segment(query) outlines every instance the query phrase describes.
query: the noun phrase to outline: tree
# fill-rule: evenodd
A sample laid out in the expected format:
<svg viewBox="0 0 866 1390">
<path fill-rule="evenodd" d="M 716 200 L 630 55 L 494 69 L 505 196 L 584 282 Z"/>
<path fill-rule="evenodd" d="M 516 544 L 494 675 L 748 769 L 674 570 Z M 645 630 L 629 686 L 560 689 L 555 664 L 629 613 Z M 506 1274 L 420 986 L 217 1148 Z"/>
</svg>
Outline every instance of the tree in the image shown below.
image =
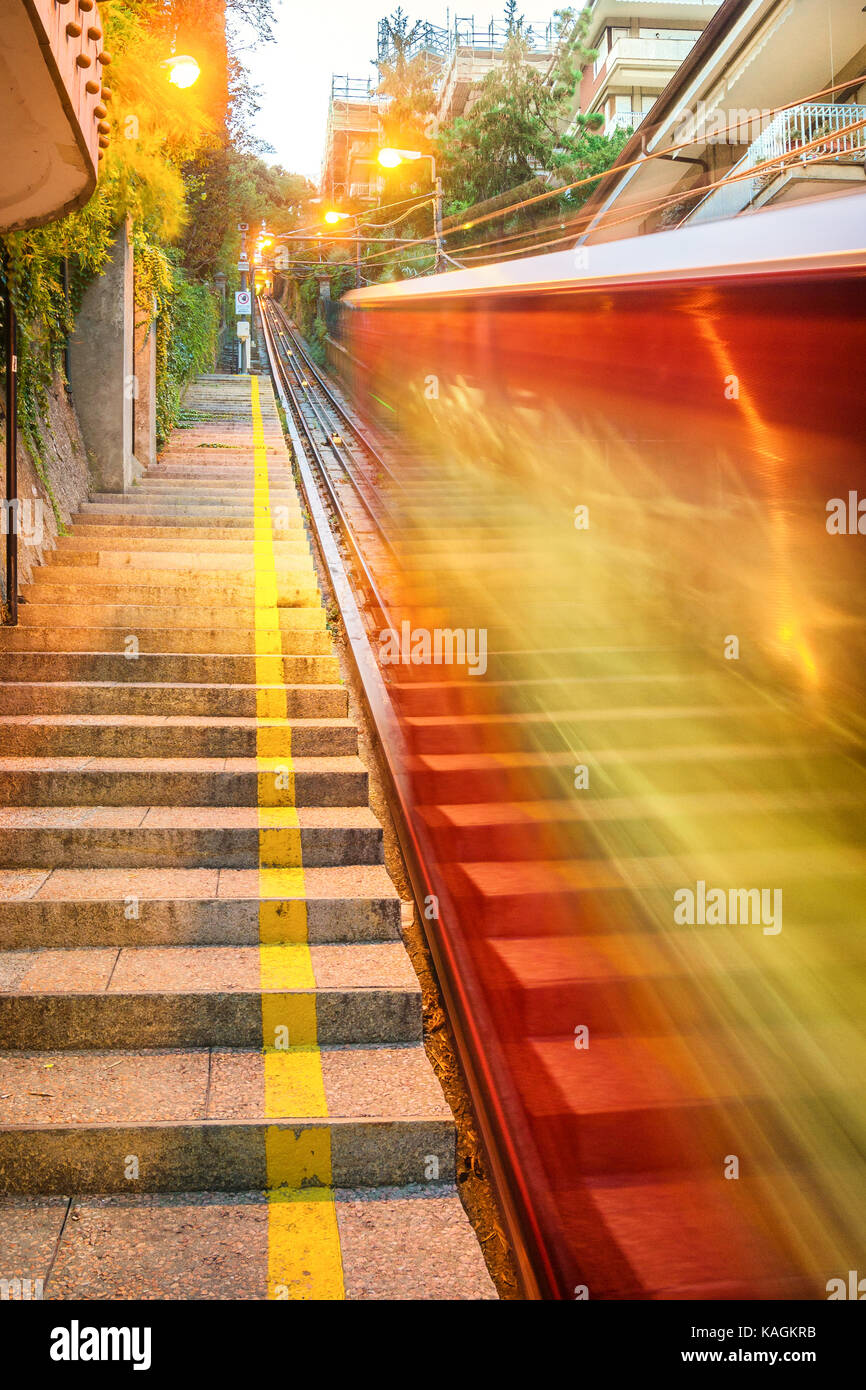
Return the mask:
<svg viewBox="0 0 866 1390">
<path fill-rule="evenodd" d="M 525 21 L 523 15 L 517 16 L 517 0 L 506 0 L 505 11 L 505 17 L 509 37 L 521 32 Z"/>
<path fill-rule="evenodd" d="M 391 57 L 380 59 L 378 64 L 380 80 L 377 89 L 378 94 L 388 99 L 383 120 L 385 144 L 396 148 L 422 148 L 430 133 L 430 117 L 435 108 L 436 100 L 433 72 L 424 53 L 412 54 L 412 46 L 425 29 L 421 22 L 414 23 L 410 30 L 408 15 L 399 6 L 396 11 L 382 22 L 388 36 Z"/>
<path fill-rule="evenodd" d="M 508 0 L 505 11 L 508 34 L 500 62 L 484 79 L 479 96 L 469 111 L 444 130 L 438 139 L 449 200 L 463 206 L 493 198 L 544 173 L 569 172 L 586 156 L 585 139 L 603 120 L 602 116 L 578 114 L 573 118 L 574 134 L 563 133 L 570 120 L 574 95 L 583 66 L 598 55 L 586 44 L 591 11 L 568 8 L 556 12 L 556 40 L 553 54 L 545 69 L 533 59 L 533 49 L 515 0 Z M 604 155 L 604 145 L 593 150 L 596 159 Z"/>
</svg>

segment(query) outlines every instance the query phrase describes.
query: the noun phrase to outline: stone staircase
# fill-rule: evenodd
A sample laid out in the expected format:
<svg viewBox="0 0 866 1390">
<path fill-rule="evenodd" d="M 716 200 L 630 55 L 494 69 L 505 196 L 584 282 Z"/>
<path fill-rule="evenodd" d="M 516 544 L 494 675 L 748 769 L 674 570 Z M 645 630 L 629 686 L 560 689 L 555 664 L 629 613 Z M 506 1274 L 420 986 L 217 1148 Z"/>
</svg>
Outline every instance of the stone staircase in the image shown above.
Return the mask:
<svg viewBox="0 0 866 1390">
<path fill-rule="evenodd" d="M 401 904 L 384 866 L 382 830 L 369 807 L 368 779 L 324 614 L 311 552 L 269 383 L 255 375 L 202 378 L 186 398 L 186 426 L 133 494 L 94 496 L 25 591 L 19 628 L 0 634 L 0 1040 L 0 1249 L 10 1232 L 19 1267 L 1 1275 L 47 1279 L 45 1297 L 494 1298 L 481 1251 L 454 1189 L 454 1123 L 423 1049 L 420 989 L 400 936 Z"/>
</svg>

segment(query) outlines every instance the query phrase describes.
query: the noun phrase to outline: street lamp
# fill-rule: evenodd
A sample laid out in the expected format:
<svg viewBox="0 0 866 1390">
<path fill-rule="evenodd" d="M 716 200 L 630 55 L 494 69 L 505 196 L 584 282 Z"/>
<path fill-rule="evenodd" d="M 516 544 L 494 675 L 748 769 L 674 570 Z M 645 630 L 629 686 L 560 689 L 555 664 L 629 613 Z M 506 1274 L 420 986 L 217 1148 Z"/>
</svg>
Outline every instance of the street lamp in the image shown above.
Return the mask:
<svg viewBox="0 0 866 1390">
<path fill-rule="evenodd" d="M 431 178 L 434 188 L 433 210 L 434 216 L 434 235 L 436 254 L 434 270 L 442 270 L 444 262 L 442 239 L 442 203 L 443 199 L 441 179 L 437 175 L 435 155 L 433 153 L 389 147 L 385 147 L 378 152 L 378 163 L 386 169 L 395 169 L 405 162 L 413 162 L 426 157 L 431 160 Z"/>
<path fill-rule="evenodd" d="M 162 66 L 168 69 L 168 80 L 179 88 L 189 88 L 197 81 L 201 74 L 201 69 L 196 59 L 189 55 L 175 55 L 163 61 Z"/>
<path fill-rule="evenodd" d="M 356 288 L 360 286 L 362 281 L 361 274 L 361 241 L 360 228 L 356 217 L 353 235 L 355 245 L 355 276 Z M 327 225 L 334 226 L 346 220 L 350 220 L 353 215 L 336 209 L 328 209 L 324 215 L 324 220 Z"/>
</svg>

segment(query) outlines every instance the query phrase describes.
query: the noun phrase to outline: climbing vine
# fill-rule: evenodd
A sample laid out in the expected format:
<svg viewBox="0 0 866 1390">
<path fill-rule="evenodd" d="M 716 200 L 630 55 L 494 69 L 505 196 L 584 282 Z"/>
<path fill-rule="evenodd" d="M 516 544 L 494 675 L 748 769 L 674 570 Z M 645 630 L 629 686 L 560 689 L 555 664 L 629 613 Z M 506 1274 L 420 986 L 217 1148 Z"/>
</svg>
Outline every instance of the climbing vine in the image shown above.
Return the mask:
<svg viewBox="0 0 866 1390">
<path fill-rule="evenodd" d="M 128 217 L 133 223 L 137 313 L 157 311 L 157 411 L 163 438 L 177 413 L 181 391 L 189 376 L 212 365 L 215 340 L 215 309 L 209 289 L 189 281 L 171 244 L 178 242 L 188 218 L 185 167 L 198 151 L 223 137 L 211 90 L 200 104 L 194 92 L 182 91 L 168 84 L 160 64 L 166 51 L 165 6 L 160 0 L 126 0 L 104 8 L 105 43 L 111 54 L 111 144 L 101 165 L 97 190 L 85 207 L 43 228 L 0 236 L 4 277 L 9 285 L 19 325 L 18 384 L 20 430 L 37 472 L 51 497 L 45 469 L 43 423 L 48 417 L 47 396 L 62 368 L 63 356 L 86 285 L 104 269 L 119 225 Z"/>
</svg>

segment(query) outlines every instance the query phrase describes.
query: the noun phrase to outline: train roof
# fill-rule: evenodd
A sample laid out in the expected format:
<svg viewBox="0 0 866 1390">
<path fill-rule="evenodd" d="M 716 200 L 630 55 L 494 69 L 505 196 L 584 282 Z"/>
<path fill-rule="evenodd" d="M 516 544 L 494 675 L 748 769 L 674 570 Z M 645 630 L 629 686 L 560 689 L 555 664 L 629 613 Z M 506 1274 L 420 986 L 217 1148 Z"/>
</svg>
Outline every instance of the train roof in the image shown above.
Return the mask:
<svg viewBox="0 0 866 1390">
<path fill-rule="evenodd" d="M 406 301 L 461 297 L 482 293 L 493 295 L 636 283 L 866 266 L 866 193 L 840 195 L 747 214 L 724 220 L 532 257 L 528 256 L 482 266 L 349 291 L 340 302 L 357 308 L 384 307 Z"/>
</svg>

